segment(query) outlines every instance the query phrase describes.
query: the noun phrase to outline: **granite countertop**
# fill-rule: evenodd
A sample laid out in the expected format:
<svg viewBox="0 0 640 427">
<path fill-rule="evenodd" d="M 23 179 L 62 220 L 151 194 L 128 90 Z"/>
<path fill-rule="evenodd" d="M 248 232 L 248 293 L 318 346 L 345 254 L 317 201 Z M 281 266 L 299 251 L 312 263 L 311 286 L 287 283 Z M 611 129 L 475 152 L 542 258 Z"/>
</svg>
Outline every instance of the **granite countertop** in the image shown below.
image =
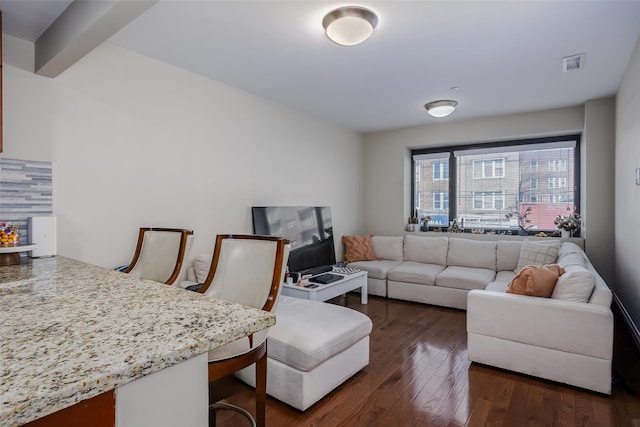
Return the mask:
<svg viewBox="0 0 640 427">
<path fill-rule="evenodd" d="M 151 281 L 133 278 L 125 274 L 62 257 L 44 259 L 24 260 L 22 265 L 0 267 L 0 397 L 0 426 L 16 426 L 34 420 L 164 368 L 184 361 L 247 335 L 275 324 L 275 316 L 269 313 Z"/>
</svg>

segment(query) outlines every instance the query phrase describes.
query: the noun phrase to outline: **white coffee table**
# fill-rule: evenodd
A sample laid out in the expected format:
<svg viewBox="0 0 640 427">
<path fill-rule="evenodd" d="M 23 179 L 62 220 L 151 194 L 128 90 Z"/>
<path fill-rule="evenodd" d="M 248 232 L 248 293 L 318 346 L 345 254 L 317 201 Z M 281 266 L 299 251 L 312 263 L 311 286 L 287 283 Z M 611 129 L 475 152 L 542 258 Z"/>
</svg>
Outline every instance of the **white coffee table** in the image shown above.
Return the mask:
<svg viewBox="0 0 640 427">
<path fill-rule="evenodd" d="M 367 271 L 362 271 L 348 275 L 331 272 L 331 273 L 345 278 L 328 284 L 322 284 L 310 282 L 309 284 L 319 285 L 314 288 L 293 285 L 283 284 L 282 294 L 287 296 L 317 301 L 326 301 L 346 293 L 360 288 L 362 304 L 367 304 Z"/>
</svg>

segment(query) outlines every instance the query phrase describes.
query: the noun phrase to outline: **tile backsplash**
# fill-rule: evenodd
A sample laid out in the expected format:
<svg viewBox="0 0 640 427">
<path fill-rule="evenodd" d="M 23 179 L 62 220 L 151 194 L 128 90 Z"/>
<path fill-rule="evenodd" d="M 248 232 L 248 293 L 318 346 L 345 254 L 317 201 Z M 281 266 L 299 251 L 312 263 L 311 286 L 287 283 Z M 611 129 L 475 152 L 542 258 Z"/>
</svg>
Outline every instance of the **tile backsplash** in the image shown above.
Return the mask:
<svg viewBox="0 0 640 427">
<path fill-rule="evenodd" d="M 27 218 L 33 216 L 53 215 L 53 167 L 52 162 L 45 162 L 0 158 L 0 221 L 4 222 L 8 221 L 20 225 L 19 236 L 21 243 L 28 243 L 27 224 Z"/>
</svg>

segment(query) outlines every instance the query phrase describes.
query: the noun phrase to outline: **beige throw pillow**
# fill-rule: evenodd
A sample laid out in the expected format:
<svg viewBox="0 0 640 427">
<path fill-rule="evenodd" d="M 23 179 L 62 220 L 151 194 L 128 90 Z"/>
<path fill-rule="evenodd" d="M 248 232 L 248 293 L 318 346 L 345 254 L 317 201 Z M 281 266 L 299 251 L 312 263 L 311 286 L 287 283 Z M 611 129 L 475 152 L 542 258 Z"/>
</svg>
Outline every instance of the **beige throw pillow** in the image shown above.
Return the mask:
<svg viewBox="0 0 640 427">
<path fill-rule="evenodd" d="M 518 272 L 510 282 L 506 291 L 508 293 L 548 298 L 552 295 L 558 279 L 565 271 L 562 267 L 554 264 L 552 265 L 534 265 L 526 266 Z"/>
<path fill-rule="evenodd" d="M 355 235 L 353 236 L 342 236 L 342 242 L 345 246 L 345 263 L 349 263 L 357 261 L 363 261 L 376 260 L 371 242 L 371 235 Z"/>
</svg>

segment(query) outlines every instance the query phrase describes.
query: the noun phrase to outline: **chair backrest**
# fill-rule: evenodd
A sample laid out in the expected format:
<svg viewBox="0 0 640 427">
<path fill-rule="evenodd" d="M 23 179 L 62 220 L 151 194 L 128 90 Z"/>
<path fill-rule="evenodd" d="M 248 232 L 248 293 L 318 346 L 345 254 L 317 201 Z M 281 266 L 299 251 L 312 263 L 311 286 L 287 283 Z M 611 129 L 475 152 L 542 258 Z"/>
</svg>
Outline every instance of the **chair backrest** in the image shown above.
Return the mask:
<svg viewBox="0 0 640 427">
<path fill-rule="evenodd" d="M 274 308 L 280 293 L 290 249 L 290 245 L 287 239 L 271 236 L 243 235 L 217 235 L 213 257 L 207 278 L 199 292 L 209 296 L 239 303 L 243 305 L 270 311 Z"/>
<path fill-rule="evenodd" d="M 188 256 L 193 241 L 193 231 L 189 230 L 165 228 L 140 228 L 136 250 L 132 261 L 125 272 L 140 278 L 152 280 L 171 285 L 183 274 L 186 266 L 184 261 Z"/>
</svg>

